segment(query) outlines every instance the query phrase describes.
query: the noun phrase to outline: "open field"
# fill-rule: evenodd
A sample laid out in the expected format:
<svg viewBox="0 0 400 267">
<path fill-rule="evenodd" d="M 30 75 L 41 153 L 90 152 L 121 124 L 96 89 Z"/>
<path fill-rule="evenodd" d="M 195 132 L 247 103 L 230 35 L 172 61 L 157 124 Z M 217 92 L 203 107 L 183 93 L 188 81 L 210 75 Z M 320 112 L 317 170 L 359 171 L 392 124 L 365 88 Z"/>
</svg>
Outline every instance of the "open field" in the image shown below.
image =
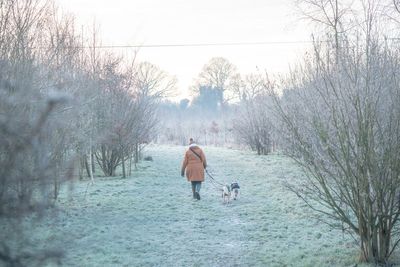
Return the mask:
<svg viewBox="0 0 400 267">
<path fill-rule="evenodd" d="M 204 148 L 209 164 L 209 170 L 220 182 L 238 181 L 241 187 L 239 199 L 227 205 L 223 204 L 218 190 L 207 180 L 203 185 L 201 192 L 202 199 L 198 201 L 192 200 L 190 186 L 185 178 L 180 177 L 180 166 L 185 147 L 181 147 L 152 145 L 146 149 L 145 155 L 151 155 L 155 161 L 139 163 L 138 170 L 129 178 L 97 178 L 95 184 L 88 187 L 86 196 L 87 181 L 77 181 L 72 191 L 66 187 L 59 200 L 59 205 L 62 209 L 55 220 L 50 217 L 35 225 L 32 240 L 37 244 L 42 244 L 45 239 L 47 247 L 61 247 L 66 251 L 62 266 L 355 266 L 357 255 L 357 244 L 339 230 L 332 230 L 317 219 L 301 200 L 284 188 L 283 181 L 303 174 L 290 159 L 278 154 L 266 156 L 256 156 L 250 152 L 210 147 Z"/>
</svg>

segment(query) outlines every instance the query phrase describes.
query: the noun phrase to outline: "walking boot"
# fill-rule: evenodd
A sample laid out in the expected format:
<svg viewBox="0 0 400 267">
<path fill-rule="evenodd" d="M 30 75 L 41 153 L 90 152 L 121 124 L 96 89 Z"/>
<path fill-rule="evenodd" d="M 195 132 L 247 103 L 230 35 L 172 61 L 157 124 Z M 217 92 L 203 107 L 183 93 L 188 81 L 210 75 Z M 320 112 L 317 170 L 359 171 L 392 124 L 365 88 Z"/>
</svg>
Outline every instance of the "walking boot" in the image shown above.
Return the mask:
<svg viewBox="0 0 400 267">
<path fill-rule="evenodd" d="M 196 192 L 194 188 L 192 188 L 192 192 L 194 200 L 195 199 L 197 199 Z"/>
</svg>

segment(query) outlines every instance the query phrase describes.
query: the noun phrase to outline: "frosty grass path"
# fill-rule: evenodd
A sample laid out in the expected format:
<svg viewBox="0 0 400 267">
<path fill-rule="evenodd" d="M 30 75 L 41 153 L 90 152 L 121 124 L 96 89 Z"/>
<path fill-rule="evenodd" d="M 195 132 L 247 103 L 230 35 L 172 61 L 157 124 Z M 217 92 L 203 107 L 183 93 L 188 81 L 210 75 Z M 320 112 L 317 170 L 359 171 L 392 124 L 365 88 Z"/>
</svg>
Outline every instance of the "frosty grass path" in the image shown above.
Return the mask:
<svg viewBox="0 0 400 267">
<path fill-rule="evenodd" d="M 344 238 L 340 231 L 330 231 L 326 225 L 319 223 L 301 201 L 291 193 L 286 191 L 282 185 L 282 180 L 301 174 L 290 160 L 278 154 L 259 157 L 250 152 L 209 147 L 204 147 L 209 164 L 209 169 L 218 180 L 228 182 L 238 180 L 242 189 L 239 200 L 232 201 L 230 205 L 224 205 L 218 191 L 207 180 L 203 185 L 201 192 L 201 201 L 192 200 L 190 186 L 186 179 L 180 176 L 180 166 L 185 147 L 163 146 L 152 146 L 146 148 L 145 155 L 152 155 L 154 162 L 140 162 L 139 169 L 132 177 L 125 179 L 119 178 L 97 178 L 95 185 L 89 187 L 86 199 L 82 198 L 88 181 L 77 182 L 69 202 L 66 192 L 61 196 L 60 205 L 65 207 L 56 220 L 46 220 L 46 228 L 50 225 L 57 235 L 66 235 L 67 241 L 57 244 L 57 238 L 49 236 L 49 245 L 61 245 L 68 252 L 62 262 L 64 266 L 351 266 L 355 264 L 356 248 L 349 238 Z"/>
</svg>

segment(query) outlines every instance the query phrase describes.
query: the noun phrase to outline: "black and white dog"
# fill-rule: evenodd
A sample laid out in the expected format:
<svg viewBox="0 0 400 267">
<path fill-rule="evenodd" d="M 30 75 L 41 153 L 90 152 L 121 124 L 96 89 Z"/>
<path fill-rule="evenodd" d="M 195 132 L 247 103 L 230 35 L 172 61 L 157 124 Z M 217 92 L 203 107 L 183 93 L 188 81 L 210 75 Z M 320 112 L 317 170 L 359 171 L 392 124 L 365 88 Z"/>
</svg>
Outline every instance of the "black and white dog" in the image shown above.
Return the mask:
<svg viewBox="0 0 400 267">
<path fill-rule="evenodd" d="M 233 199 L 236 200 L 238 196 L 240 187 L 238 183 L 236 181 L 229 186 L 228 184 L 223 186 L 221 190 L 222 190 L 222 195 L 223 201 L 225 204 L 230 202 L 231 197 L 233 194 Z"/>
<path fill-rule="evenodd" d="M 232 194 L 233 194 L 233 199 L 236 200 L 239 194 L 239 191 L 240 187 L 238 183 L 239 182 L 235 182 L 230 184 L 232 185 L 230 186 Z"/>
</svg>

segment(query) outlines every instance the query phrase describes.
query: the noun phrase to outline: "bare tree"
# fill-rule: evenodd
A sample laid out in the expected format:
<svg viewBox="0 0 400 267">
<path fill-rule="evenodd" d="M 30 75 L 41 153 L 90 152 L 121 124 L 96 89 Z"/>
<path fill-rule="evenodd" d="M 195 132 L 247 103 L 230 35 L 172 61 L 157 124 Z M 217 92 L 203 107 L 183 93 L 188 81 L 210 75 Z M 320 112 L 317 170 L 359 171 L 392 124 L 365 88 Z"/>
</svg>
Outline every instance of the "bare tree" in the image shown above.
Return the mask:
<svg viewBox="0 0 400 267">
<path fill-rule="evenodd" d="M 338 64 L 321 54 L 324 50 L 317 46 L 311 59 L 305 63 L 303 68 L 293 73 L 286 87 L 291 89 L 285 92 L 280 100 L 275 96 L 278 114 L 284 125 L 286 152 L 307 170 L 307 179 L 302 181 L 296 180 L 288 186 L 311 207 L 315 210 L 326 215 L 331 226 L 339 226 L 342 222 L 346 231 L 357 236 L 360 243 L 360 259 L 364 261 L 386 263 L 400 241 L 397 235 L 399 214 L 400 158 L 400 126 L 399 61 L 398 50 L 385 44 L 370 41 L 367 47 L 362 44 L 351 48 L 343 49 Z"/>
<path fill-rule="evenodd" d="M 210 60 L 203 68 L 198 77 L 195 84 L 192 89 L 196 93 L 198 93 L 198 90 L 203 86 L 212 88 L 220 92 L 220 99 L 218 99 L 221 105 L 233 98 L 234 89 L 234 82 L 236 82 L 238 78 L 238 74 L 236 66 L 231 63 L 226 59 L 221 57 L 215 57 Z"/>
<path fill-rule="evenodd" d="M 170 97 L 176 95 L 176 83 L 177 81 L 175 77 L 170 75 L 161 69 L 157 66 L 148 62 L 142 62 L 134 66 L 134 75 L 135 77 L 134 82 L 134 86 L 135 86 L 133 90 L 136 95 L 147 96 L 151 96 L 154 98 L 160 99 L 163 97 Z"/>
<path fill-rule="evenodd" d="M 344 43 L 342 39 L 342 34 L 353 27 L 354 27 L 353 23 L 350 18 L 353 12 L 352 7 L 352 1 L 330 0 L 296 0 L 296 4 L 300 12 L 304 17 L 305 19 L 310 21 L 318 26 L 322 26 L 323 34 L 333 38 L 334 42 L 332 42 L 334 48 L 335 57 L 337 57 L 340 49 L 340 45 Z"/>
<path fill-rule="evenodd" d="M 97 143 L 97 148 L 95 152 L 96 158 L 99 165 L 103 172 L 107 176 L 114 176 L 116 168 L 121 164 L 121 157 L 120 150 L 118 146 L 118 136 L 117 132 L 120 126 L 116 121 L 120 116 L 125 107 L 119 102 L 127 96 L 126 92 L 123 90 L 122 85 L 123 76 L 120 70 L 121 58 L 108 54 L 106 54 L 98 61 L 96 71 L 97 78 L 96 76 L 99 91 L 95 106 L 95 121 L 94 126 L 97 132 L 102 133 L 100 138 Z"/>
<path fill-rule="evenodd" d="M 273 89 L 273 84 L 267 77 L 263 78 L 258 74 L 251 74 L 246 76 L 246 79 L 241 90 L 240 89 L 241 100 L 238 112 L 234 120 L 233 128 L 236 139 L 238 143 L 247 145 L 259 155 L 265 155 L 271 152 L 273 145 L 273 127 L 271 110 L 272 106 L 272 100 L 268 92 Z"/>
<path fill-rule="evenodd" d="M 41 213 L 53 204 L 53 200 L 57 195 L 60 183 L 72 177 L 74 173 L 74 154 L 72 150 L 75 139 L 71 133 L 74 128 L 70 127 L 75 115 L 74 109 L 69 107 L 73 102 L 71 93 L 75 85 L 71 78 L 76 72 L 74 65 L 77 52 L 69 46 L 73 43 L 74 37 L 68 21 L 59 21 L 50 15 L 55 13 L 50 2 L 37 0 L 0 0 L 0 23 L 1 27 L 0 42 L 0 71 L 1 75 L 0 92 L 0 221 L 10 231 L 1 231 L 0 262 L 12 266 L 26 266 L 43 265 L 50 257 L 58 260 L 61 255 L 60 251 L 38 251 L 30 242 L 20 223 L 20 219 L 32 213 Z M 61 27 L 54 30 L 54 22 Z M 72 68 L 61 68 L 64 64 Z M 13 246 L 8 245 L 14 242 Z"/>
<path fill-rule="evenodd" d="M 140 116 L 136 126 L 133 131 L 134 139 L 134 153 L 133 155 L 135 166 L 139 159 L 141 151 L 146 144 L 156 136 L 158 121 L 156 116 L 158 113 L 158 105 L 163 98 L 167 96 L 172 96 L 176 94 L 176 78 L 170 75 L 156 66 L 148 62 L 143 62 L 134 67 L 134 82 L 131 91 L 140 110 Z"/>
<path fill-rule="evenodd" d="M 126 160 L 131 161 L 133 156 L 135 165 L 138 161 L 140 156 L 140 152 L 143 146 L 152 140 L 158 122 L 155 115 L 157 114 L 157 106 L 161 98 L 174 92 L 175 88 L 176 79 L 170 76 L 153 64 L 146 62 L 138 64 L 132 64 L 132 67 L 123 70 L 120 60 L 106 57 L 103 65 L 99 66 L 98 71 L 102 78 L 100 85 L 101 89 L 100 96 L 97 101 L 96 121 L 97 132 L 103 132 L 103 138 L 98 141 L 98 148 L 95 153 L 97 161 L 106 176 L 114 176 L 118 166 L 122 165 L 123 178 L 126 176 Z"/>
<path fill-rule="evenodd" d="M 107 175 L 115 175 L 117 166 L 123 165 L 123 175 L 126 176 L 125 161 L 140 151 L 141 146 L 152 139 L 157 127 L 156 113 L 159 100 L 174 90 L 176 80 L 152 64 L 132 64 L 133 68 L 124 68 L 121 58 L 109 53 L 100 53 L 96 47 L 99 43 L 94 32 L 92 40 L 85 40 L 83 36 L 76 36 L 73 17 L 61 17 L 52 0 L 0 0 L 0 184 L 0 223 L 6 230 L 0 232 L 0 265 L 13 266 L 42 266 L 48 264 L 47 259 L 53 259 L 56 264 L 60 264 L 61 250 L 53 250 L 39 251 L 36 244 L 29 243 L 29 233 L 23 231 L 22 219 L 34 214 L 40 214 L 53 205 L 63 182 L 75 176 L 74 164 L 79 157 L 89 175 L 93 179 L 94 168 L 93 153 L 97 152 L 99 164 Z M 92 47 L 86 51 L 85 46 Z"/>
</svg>

